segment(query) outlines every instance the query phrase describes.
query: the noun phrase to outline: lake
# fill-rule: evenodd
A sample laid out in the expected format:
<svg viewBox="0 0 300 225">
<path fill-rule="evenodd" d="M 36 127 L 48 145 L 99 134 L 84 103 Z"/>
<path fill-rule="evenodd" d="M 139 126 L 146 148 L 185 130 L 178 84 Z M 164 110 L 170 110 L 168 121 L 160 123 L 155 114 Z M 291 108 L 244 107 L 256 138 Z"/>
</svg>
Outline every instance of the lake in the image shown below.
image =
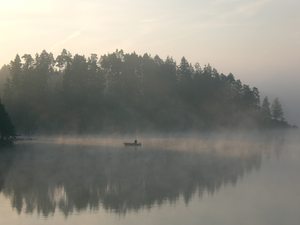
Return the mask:
<svg viewBox="0 0 300 225">
<path fill-rule="evenodd" d="M 245 132 L 233 133 L 170 135 L 166 136 L 152 135 L 138 137 L 144 146 L 138 148 L 122 146 L 124 141 L 132 140 L 132 137 L 103 136 L 59 137 L 38 137 L 30 141 L 17 142 L 14 147 L 0 151 L 0 225 L 39 224 L 102 224 L 109 225 L 113 224 L 136 225 L 145 224 L 180 225 L 184 224 L 223 225 L 243 224 L 256 225 L 300 225 L 300 134 L 296 131 L 278 132 Z"/>
</svg>

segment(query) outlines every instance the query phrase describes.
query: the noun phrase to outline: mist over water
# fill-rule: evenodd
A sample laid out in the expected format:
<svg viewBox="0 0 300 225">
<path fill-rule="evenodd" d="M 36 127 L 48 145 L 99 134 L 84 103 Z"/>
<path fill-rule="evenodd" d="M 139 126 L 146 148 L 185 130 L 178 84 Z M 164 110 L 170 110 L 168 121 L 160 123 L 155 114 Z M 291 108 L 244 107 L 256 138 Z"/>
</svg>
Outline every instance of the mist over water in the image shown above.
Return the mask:
<svg viewBox="0 0 300 225">
<path fill-rule="evenodd" d="M 231 225 L 300 225 L 300 131 L 299 65 L 300 51 L 300 0 L 195 0 L 185 1 L 133 0 L 129 1 L 59 0 L 8 0 L 0 3 L 0 142 L 0 225 Z"/>
<path fill-rule="evenodd" d="M 17 143 L 13 150 L 0 152 L 0 198 L 3 203 L 0 207 L 0 214 L 5 215 L 5 220 L 1 215 L 0 224 L 17 224 L 20 220 L 27 224 L 74 224 L 74 219 L 79 224 L 99 224 L 99 217 L 107 224 L 179 224 L 183 217 L 187 224 L 198 224 L 203 221 L 203 224 L 240 224 L 242 217 L 247 218 L 251 224 L 297 224 L 299 217 L 299 190 L 300 180 L 297 175 L 299 167 L 298 132 L 278 132 L 229 133 L 197 134 L 165 136 L 155 135 L 140 135 L 139 140 L 144 145 L 140 148 L 123 147 L 123 142 L 131 140 L 129 136 L 41 137 Z M 277 218 L 280 210 L 282 223 L 273 222 L 269 223 L 272 218 Z M 261 212 L 256 212 L 252 204 L 258 204 L 263 208 Z M 237 216 L 235 210 L 240 213 Z"/>
</svg>

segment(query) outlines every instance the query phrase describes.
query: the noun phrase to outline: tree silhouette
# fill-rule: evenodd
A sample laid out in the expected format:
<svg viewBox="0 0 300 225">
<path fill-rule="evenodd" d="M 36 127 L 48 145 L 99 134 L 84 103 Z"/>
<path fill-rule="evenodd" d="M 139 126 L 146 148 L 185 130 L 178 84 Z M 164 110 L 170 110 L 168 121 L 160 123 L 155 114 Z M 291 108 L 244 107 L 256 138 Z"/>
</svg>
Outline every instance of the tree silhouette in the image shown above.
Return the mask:
<svg viewBox="0 0 300 225">
<path fill-rule="evenodd" d="M 266 120 L 271 120 L 271 115 L 270 104 L 268 98 L 269 97 L 265 97 L 263 100 L 262 106 L 261 109 L 263 120 L 268 121 Z"/>
<path fill-rule="evenodd" d="M 281 104 L 278 98 L 275 98 L 275 99 L 272 104 L 271 109 L 272 107 L 272 118 L 277 121 L 284 121 L 283 112 Z"/>
<path fill-rule="evenodd" d="M 178 65 L 170 56 L 163 60 L 157 55 L 153 57 L 149 54 L 139 55 L 135 53 L 126 53 L 120 50 L 98 57 L 95 53 L 87 57 L 77 54 L 73 55 L 65 49 L 54 59 L 52 54 L 45 51 L 33 57 L 27 53 L 22 57 L 17 55 L 5 71 L 9 72 L 8 79 L 4 86 L 3 100 L 18 130 L 22 133 L 30 133 L 38 131 L 47 132 L 80 132 L 122 131 L 136 132 L 137 130 L 164 131 L 201 130 L 221 128 L 254 127 L 267 127 L 269 115 L 268 102 L 264 101 L 261 107 L 259 90 L 244 83 L 234 77 L 231 73 L 227 75 L 220 73 L 209 64 L 201 67 L 197 62 L 194 67 L 184 56 Z M 277 103 L 273 103 L 271 123 L 275 126 L 279 125 L 276 121 L 283 121 L 282 107 Z"/>
<path fill-rule="evenodd" d="M 15 129 L 8 114 L 5 109 L 4 105 L 0 102 L 0 129 L 1 141 L 7 141 L 11 140 L 16 137 L 15 130 Z"/>
</svg>

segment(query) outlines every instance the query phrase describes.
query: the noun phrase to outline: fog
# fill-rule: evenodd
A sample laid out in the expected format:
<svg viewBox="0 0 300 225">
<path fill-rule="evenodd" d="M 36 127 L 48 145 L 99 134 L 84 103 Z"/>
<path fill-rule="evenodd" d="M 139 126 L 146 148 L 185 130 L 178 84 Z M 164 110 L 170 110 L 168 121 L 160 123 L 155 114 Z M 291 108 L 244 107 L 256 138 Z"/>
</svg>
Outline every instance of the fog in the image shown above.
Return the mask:
<svg viewBox="0 0 300 225">
<path fill-rule="evenodd" d="M 240 224 L 263 225 L 300 225 L 300 153 L 299 149 L 300 103 L 299 95 L 300 79 L 300 31 L 300 0 L 151 0 L 116 0 L 106 1 L 84 0 L 9 0 L 0 3 L 0 165 L 0 224 L 11 225 L 57 224 L 156 225 L 231 225 Z"/>
<path fill-rule="evenodd" d="M 156 134 L 138 135 L 139 140 L 144 144 L 140 147 L 126 147 L 122 144 L 134 136 L 106 135 L 81 136 L 36 137 L 32 140 L 24 140 L 17 143 L 14 147 L 0 152 L 0 196 L 1 202 L 0 213 L 6 212 L 0 221 L 6 224 L 18 224 L 21 219 L 24 224 L 38 223 L 43 224 L 74 224 L 75 219 L 79 224 L 87 221 L 91 224 L 99 224 L 97 218 L 101 217 L 106 224 L 154 223 L 165 224 L 163 217 L 174 224 L 179 224 L 183 217 L 188 224 L 198 224 L 200 219 L 207 223 L 212 220 L 216 224 L 231 224 L 246 219 L 253 224 L 269 224 L 264 222 L 276 220 L 278 213 L 282 214 L 280 221 L 286 224 L 297 224 L 297 209 L 299 189 L 295 188 L 299 185 L 298 172 L 299 167 L 298 132 L 275 131 L 271 132 L 221 132 L 160 135 Z M 252 206 L 257 204 L 261 211 L 258 214 Z M 240 217 L 235 217 L 237 210 Z"/>
<path fill-rule="evenodd" d="M 275 78 L 273 78 L 271 83 L 269 83 L 261 84 L 262 88 L 264 89 L 266 94 L 272 96 L 277 96 L 281 99 L 284 106 L 286 110 L 286 118 L 288 118 L 291 122 L 296 124 L 300 124 L 300 118 L 299 120 L 300 110 L 299 92 L 300 80 L 300 73 L 293 75 L 279 75 Z"/>
<path fill-rule="evenodd" d="M 300 113 L 299 90 L 300 83 L 300 79 L 299 68 L 296 68 L 291 71 L 287 69 L 279 72 L 274 71 L 272 72 L 268 72 L 260 74 L 258 71 L 253 71 L 253 74 L 248 74 L 250 73 L 240 71 L 240 78 L 259 88 L 261 92 L 261 96 L 269 96 L 271 100 L 277 97 L 281 100 L 285 110 L 285 115 L 287 119 L 293 124 L 299 125 L 300 123 L 299 117 Z"/>
<path fill-rule="evenodd" d="M 286 136 L 280 132 L 280 137 L 274 138 L 273 134 L 253 134 L 249 135 L 239 134 L 209 134 L 203 135 L 195 134 L 164 137 L 160 136 L 141 136 L 143 147 L 124 147 L 123 142 L 128 137 L 58 137 L 46 138 L 38 137 L 32 141 L 22 141 L 15 146 L 13 151 L 8 150 L 1 153 L 1 191 L 7 197 L 11 199 L 12 205 L 19 213 L 40 213 L 46 216 L 55 216 L 57 206 L 66 216 L 76 211 L 91 209 L 96 211 L 103 207 L 116 213 L 125 213 L 132 210 L 138 210 L 168 203 L 175 204 L 182 196 L 187 205 L 196 193 L 200 198 L 205 192 L 213 194 L 224 185 L 231 184 L 236 185 L 239 179 L 254 169 L 259 169 L 262 158 L 274 154 L 278 156 L 282 153 Z"/>
</svg>

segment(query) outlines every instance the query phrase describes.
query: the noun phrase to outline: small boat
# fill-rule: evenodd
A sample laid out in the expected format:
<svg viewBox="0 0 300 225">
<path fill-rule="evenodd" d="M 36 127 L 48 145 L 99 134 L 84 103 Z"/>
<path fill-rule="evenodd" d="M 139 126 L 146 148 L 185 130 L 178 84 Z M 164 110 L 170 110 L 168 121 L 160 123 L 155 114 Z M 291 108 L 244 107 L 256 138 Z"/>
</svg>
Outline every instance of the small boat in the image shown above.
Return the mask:
<svg viewBox="0 0 300 225">
<path fill-rule="evenodd" d="M 125 141 L 124 146 L 129 147 L 138 147 L 142 146 L 142 144 L 138 142 L 137 141 L 136 139 L 134 142 L 126 142 Z"/>
</svg>

